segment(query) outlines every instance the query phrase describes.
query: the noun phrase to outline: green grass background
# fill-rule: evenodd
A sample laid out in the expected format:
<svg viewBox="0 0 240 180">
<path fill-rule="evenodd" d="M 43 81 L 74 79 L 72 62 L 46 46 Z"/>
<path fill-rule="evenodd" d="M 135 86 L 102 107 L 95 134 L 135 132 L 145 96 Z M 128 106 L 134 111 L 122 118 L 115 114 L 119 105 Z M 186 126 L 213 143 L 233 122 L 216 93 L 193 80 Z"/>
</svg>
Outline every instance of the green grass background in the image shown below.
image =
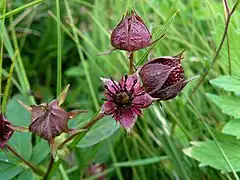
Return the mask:
<svg viewBox="0 0 240 180">
<path fill-rule="evenodd" d="M 28 97 L 31 104 L 49 101 L 56 96 L 65 85 L 72 84 L 65 105 L 69 109 L 89 109 L 89 114 L 93 114 L 101 107 L 104 88 L 99 78 L 112 76 L 118 81 L 128 70 L 128 62 L 125 51 L 115 51 L 108 55 L 98 57 L 98 54 L 111 48 L 110 39 L 110 32 L 128 10 L 134 8 L 143 19 L 153 34 L 153 40 L 164 27 L 167 21 L 172 17 L 172 22 L 165 35 L 157 44 L 153 50 L 150 57 L 169 56 L 175 55 L 185 49 L 183 63 L 186 77 L 191 78 L 202 74 L 210 67 L 211 61 L 220 42 L 224 29 L 224 10 L 221 0 L 91 0 L 61 0 L 57 7 L 55 1 L 45 0 L 33 1 L 39 5 L 29 7 L 25 5 L 32 1 L 22 0 L 0 0 L 0 12 L 12 12 L 1 17 L 1 41 L 4 45 L 1 61 L 2 67 L 2 84 L 1 88 L 3 109 L 8 97 L 21 93 Z M 90 148 L 75 148 L 76 162 L 74 166 L 70 168 L 64 162 L 65 177 L 60 170 L 55 176 L 65 179 L 73 179 L 86 178 L 85 171 L 91 162 L 106 163 L 108 168 L 105 172 L 110 179 L 226 179 L 228 176 L 212 168 L 199 166 L 198 162 L 188 157 L 181 150 L 190 146 L 190 141 L 203 140 L 211 137 L 200 117 L 205 121 L 212 132 L 220 132 L 223 126 L 230 118 L 224 114 L 206 97 L 206 93 L 222 93 L 222 91 L 211 86 L 208 81 L 220 75 L 229 74 L 226 42 L 217 63 L 211 71 L 204 83 L 192 94 L 197 80 L 192 81 L 176 99 L 162 103 L 162 107 L 156 104 L 149 109 L 144 111 L 144 117 L 139 118 L 131 135 L 126 134 L 122 129 L 118 131 L 111 137 Z M 240 15 L 238 7 L 237 12 L 233 15 L 229 32 L 229 38 L 232 64 L 238 63 L 238 50 L 240 39 Z M 135 64 L 139 60 L 146 50 L 146 48 L 135 53 Z M 238 69 L 233 65 L 232 70 L 234 75 L 238 75 Z M 14 73 L 9 72 L 14 61 Z M 230 8 L 234 1 L 229 0 Z M 125 161 L 130 164 L 117 164 Z M 10 11 L 17 8 L 17 11 Z M 30 94 L 35 95 L 34 99 Z"/>
</svg>

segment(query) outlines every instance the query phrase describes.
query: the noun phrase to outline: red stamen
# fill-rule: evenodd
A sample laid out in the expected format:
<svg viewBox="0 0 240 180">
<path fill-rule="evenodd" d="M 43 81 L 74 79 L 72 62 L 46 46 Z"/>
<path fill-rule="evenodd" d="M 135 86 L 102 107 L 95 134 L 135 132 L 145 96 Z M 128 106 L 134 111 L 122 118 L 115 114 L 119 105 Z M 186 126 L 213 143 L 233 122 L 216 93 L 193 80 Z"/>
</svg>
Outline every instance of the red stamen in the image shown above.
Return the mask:
<svg viewBox="0 0 240 180">
<path fill-rule="evenodd" d="M 137 81 L 137 79 L 135 79 L 132 86 L 130 90 L 132 92 L 135 85 L 136 85 Z"/>
<path fill-rule="evenodd" d="M 112 86 L 116 92 L 117 94 L 119 92 L 117 88 L 116 90 L 116 88 L 113 84 Z"/>
<path fill-rule="evenodd" d="M 113 95 L 115 95 L 115 93 L 114 93 L 109 89 L 107 85 L 104 86 L 107 91 Z"/>
<path fill-rule="evenodd" d="M 129 75 L 125 74 L 124 86 L 124 90 L 128 90 L 126 88 L 126 84 L 128 76 Z"/>
<path fill-rule="evenodd" d="M 114 86 L 112 86 L 114 89 L 117 91 L 121 90 L 121 89 L 119 89 L 118 85 L 116 84 L 116 82 L 114 81 L 113 77 L 110 78 L 110 79 L 114 85 Z M 117 88 L 115 89 L 115 88 Z M 117 89 L 117 90 L 116 90 Z"/>
</svg>

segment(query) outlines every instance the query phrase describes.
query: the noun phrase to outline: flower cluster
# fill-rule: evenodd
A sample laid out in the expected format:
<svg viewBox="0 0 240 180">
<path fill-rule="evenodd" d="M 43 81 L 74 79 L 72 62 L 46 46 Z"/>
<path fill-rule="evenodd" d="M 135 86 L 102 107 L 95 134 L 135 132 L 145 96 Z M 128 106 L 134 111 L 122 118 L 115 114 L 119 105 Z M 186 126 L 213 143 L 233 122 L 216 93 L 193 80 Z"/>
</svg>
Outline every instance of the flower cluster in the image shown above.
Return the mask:
<svg viewBox="0 0 240 180">
<path fill-rule="evenodd" d="M 123 76 L 118 82 L 111 78 L 101 78 L 104 84 L 105 90 L 105 101 L 101 109 L 99 116 L 93 118 L 93 120 L 83 127 L 87 129 L 92 126 L 96 121 L 100 119 L 105 115 L 112 115 L 116 122 L 119 122 L 124 129 L 128 132 L 130 132 L 136 122 L 138 116 L 143 114 L 142 109 L 147 108 L 156 100 L 169 100 L 177 96 L 180 91 L 185 87 L 188 82 L 185 78 L 184 74 L 184 70 L 181 64 L 182 56 L 183 52 L 176 56 L 165 56 L 152 59 L 140 67 L 136 67 L 136 72 L 132 73 L 133 67 L 133 52 L 149 46 L 157 41 L 151 42 L 151 35 L 142 18 L 133 10 L 125 15 L 111 34 L 111 44 L 116 49 L 128 51 L 130 62 L 130 73 Z M 73 136 L 68 138 L 70 140 L 80 131 L 76 129 L 68 129 L 68 121 L 74 117 L 79 113 L 84 111 L 76 110 L 69 112 L 66 111 L 60 106 L 65 100 L 69 86 L 67 86 L 59 96 L 58 98 L 53 100 L 49 103 L 44 103 L 37 105 L 28 106 L 21 102 L 21 105 L 27 109 L 31 114 L 31 122 L 28 128 L 16 126 L 13 125 L 0 113 L 0 148 L 4 148 L 14 132 L 15 131 L 28 131 L 33 133 L 48 141 L 50 145 L 53 158 L 56 154 L 56 150 L 57 148 L 54 142 L 55 137 L 65 133 L 73 134 Z"/>
<path fill-rule="evenodd" d="M 134 125 L 137 119 L 137 116 L 142 115 L 141 109 L 149 107 L 155 100 L 169 100 L 177 96 L 180 91 L 185 87 L 188 82 L 185 78 L 184 74 L 184 70 L 181 64 L 182 56 L 183 52 L 176 56 L 165 56 L 153 59 L 149 61 L 142 66 L 137 68 L 137 71 L 133 74 L 123 76 L 121 80 L 117 82 L 112 78 L 108 79 L 102 78 L 103 83 L 106 90 L 105 93 L 106 98 L 101 110 L 101 114 L 110 115 L 125 128 L 127 132 L 130 132 Z M 133 9 L 130 14 L 126 14 L 113 31 L 111 35 L 111 43 L 115 49 L 124 50 L 133 55 L 133 52 L 149 46 L 156 41 L 151 42 L 151 35 L 147 27 L 141 17 Z M 131 61 L 134 59 L 128 59 Z"/>
</svg>

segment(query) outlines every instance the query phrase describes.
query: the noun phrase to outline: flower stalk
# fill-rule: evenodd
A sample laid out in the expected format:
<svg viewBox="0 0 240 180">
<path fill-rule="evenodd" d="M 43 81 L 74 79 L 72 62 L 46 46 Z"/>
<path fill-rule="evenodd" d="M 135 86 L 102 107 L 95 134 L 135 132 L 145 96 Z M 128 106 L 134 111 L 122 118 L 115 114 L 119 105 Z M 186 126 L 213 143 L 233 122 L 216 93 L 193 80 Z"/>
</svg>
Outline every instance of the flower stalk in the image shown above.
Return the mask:
<svg viewBox="0 0 240 180">
<path fill-rule="evenodd" d="M 129 73 L 130 75 L 134 73 L 134 55 L 132 51 L 129 56 Z"/>
<path fill-rule="evenodd" d="M 18 158 L 30 168 L 34 171 L 32 172 L 34 172 L 39 175 L 42 176 L 44 175 L 44 173 L 41 169 L 36 166 L 35 166 L 29 162 L 27 161 L 19 154 L 10 146 L 7 144 L 4 146 L 10 151 Z"/>
<path fill-rule="evenodd" d="M 43 180 L 47 180 L 49 175 L 54 163 L 54 159 L 52 155 L 50 158 L 51 158 L 49 162 L 48 168 L 46 173 L 43 178 Z"/>
<path fill-rule="evenodd" d="M 77 144 L 84 136 L 86 133 L 86 131 L 81 134 L 79 132 L 70 136 L 58 146 L 58 149 L 60 149 L 67 143 L 72 140 L 73 140 L 69 147 L 70 150 L 74 148 Z M 45 175 L 44 176 L 44 180 L 47 180 L 50 175 L 51 171 L 59 165 L 60 165 L 62 160 L 61 159 L 57 161 L 55 167 L 54 164 L 54 159 L 51 157 L 49 164 L 48 169 Z M 87 129 L 89 130 L 98 120 L 102 119 L 105 115 L 101 113 L 99 113 L 90 120 L 83 128 L 83 129 Z"/>
<path fill-rule="evenodd" d="M 99 120 L 103 118 L 104 116 L 104 114 L 100 113 L 99 114 L 93 117 L 82 129 L 86 129 L 88 131 L 85 131 L 78 132 L 74 134 L 73 134 L 70 136 L 60 144 L 58 145 L 58 149 L 62 149 L 64 145 L 71 141 L 72 140 L 77 136 L 81 134 L 81 132 L 85 133 L 83 134 L 85 135 L 92 126 Z"/>
</svg>

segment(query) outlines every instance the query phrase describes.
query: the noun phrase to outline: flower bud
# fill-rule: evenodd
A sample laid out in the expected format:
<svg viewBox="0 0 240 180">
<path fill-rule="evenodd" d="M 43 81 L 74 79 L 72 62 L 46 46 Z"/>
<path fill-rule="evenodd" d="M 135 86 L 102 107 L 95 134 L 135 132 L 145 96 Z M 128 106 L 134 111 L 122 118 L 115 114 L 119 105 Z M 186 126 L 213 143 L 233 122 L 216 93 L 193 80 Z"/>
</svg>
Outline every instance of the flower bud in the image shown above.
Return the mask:
<svg viewBox="0 0 240 180">
<path fill-rule="evenodd" d="M 184 75 L 184 70 L 182 66 L 181 65 L 182 53 L 179 54 L 181 55 L 173 56 L 174 57 L 169 56 L 165 56 L 154 59 L 148 62 L 142 66 L 139 72 L 139 74 L 142 80 L 145 90 L 148 94 L 154 98 L 158 98 L 160 100 L 168 100 L 173 98 L 177 96 L 179 92 L 183 89 L 188 82 L 185 78 Z"/>
<path fill-rule="evenodd" d="M 29 128 L 30 131 L 47 140 L 50 139 L 54 138 L 59 135 L 63 132 L 68 132 L 68 128 L 67 124 L 69 119 L 69 114 L 62 108 L 58 105 L 58 100 L 54 100 L 48 104 L 32 105 L 32 119 Z"/>
<path fill-rule="evenodd" d="M 11 126 L 11 124 L 1 113 L 0 116 L 0 149 L 5 147 L 6 143 L 8 142 L 12 135 L 14 131 L 10 126 Z"/>
<path fill-rule="evenodd" d="M 68 121 L 74 117 L 79 113 L 85 111 L 77 110 L 76 110 L 69 112 L 66 111 L 62 108 L 60 106 L 65 100 L 67 92 L 69 88 L 69 84 L 59 96 L 58 99 L 55 99 L 49 103 L 43 103 L 39 105 L 33 105 L 29 107 L 21 102 L 20 102 L 27 110 L 31 112 L 31 123 L 29 126 L 29 131 L 49 141 L 49 143 L 51 147 L 53 158 L 56 154 L 56 146 L 54 142 L 54 137 L 58 136 L 64 132 L 67 133 L 74 133 L 78 132 L 74 129 L 69 129 L 68 126 Z"/>
<path fill-rule="evenodd" d="M 132 52 L 146 47 L 150 45 L 151 35 L 143 20 L 141 18 L 133 9 L 130 15 L 126 14 L 122 19 L 117 26 L 113 31 L 111 35 L 111 43 L 116 49 L 125 50 L 129 52 Z"/>
</svg>

